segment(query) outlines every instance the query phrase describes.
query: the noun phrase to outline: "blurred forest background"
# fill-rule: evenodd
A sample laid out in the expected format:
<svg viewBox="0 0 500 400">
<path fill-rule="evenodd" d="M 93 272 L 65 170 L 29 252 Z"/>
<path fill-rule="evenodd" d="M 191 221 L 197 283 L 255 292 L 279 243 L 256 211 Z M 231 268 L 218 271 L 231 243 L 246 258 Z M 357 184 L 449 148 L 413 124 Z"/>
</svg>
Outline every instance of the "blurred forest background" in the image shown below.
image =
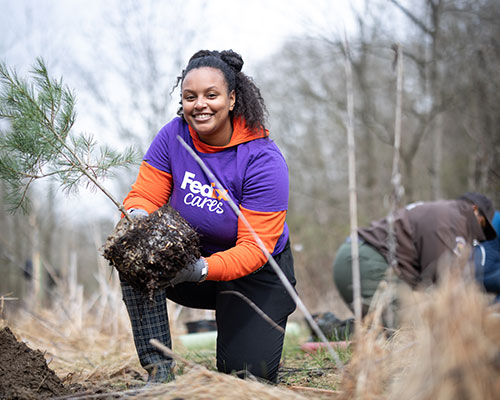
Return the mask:
<svg viewBox="0 0 500 400">
<path fill-rule="evenodd" d="M 403 202 L 453 198 L 470 189 L 487 194 L 500 207 L 500 4 L 497 0 L 369 0 L 352 3 L 344 1 L 351 15 L 346 31 L 351 51 L 354 92 L 359 225 L 386 215 L 389 209 L 396 95 L 395 43 L 403 48 L 404 78 L 401 159 L 402 183 L 405 189 Z M 0 60 L 26 74 L 37 56 L 43 56 L 53 77 L 62 77 L 78 96 L 76 129 L 94 134 L 98 142 L 111 144 L 117 148 L 134 145 L 142 155 L 158 130 L 175 115 L 179 99 L 178 89 L 171 93 L 181 70 L 192 53 L 201 48 L 215 49 L 206 32 L 225 23 L 205 17 L 211 1 L 112 1 L 89 8 L 93 22 L 80 23 L 77 15 L 59 15 L 57 2 L 44 2 L 45 7 L 35 7 L 33 2 L 0 0 L 2 12 L 0 27 Z M 304 15 L 302 27 L 273 50 L 254 48 L 248 53 L 228 44 L 245 59 L 244 71 L 255 79 L 269 108 L 271 137 L 278 143 L 288 162 L 291 181 L 288 219 L 295 258 L 299 292 L 310 312 L 331 311 L 341 314 L 346 312 L 335 293 L 332 278 L 332 263 L 338 246 L 349 233 L 346 115 L 346 80 L 343 49 L 344 29 L 328 0 L 314 5 L 319 20 Z M 73 281 L 78 289 L 72 295 L 91 298 L 99 288 L 99 271 L 112 272 L 98 252 L 120 215 L 100 194 L 84 189 L 77 194 L 61 194 L 56 186 L 46 183 L 33 188 L 31 214 L 9 213 L 4 203 L 0 210 L 0 296 L 18 298 L 8 304 L 13 308 L 25 301 L 48 305 L 52 286 L 59 280 Z M 121 200 L 137 175 L 138 163 L 104 184 Z M 259 20 L 254 20 L 254 30 L 245 32 L 250 42 L 258 34 Z M 228 22 L 227 41 L 237 24 Z M 79 33 L 70 37 L 61 25 Z M 268 12 L 261 2 L 257 15 Z M 37 277 L 29 286 L 27 278 L 31 273 Z"/>
</svg>

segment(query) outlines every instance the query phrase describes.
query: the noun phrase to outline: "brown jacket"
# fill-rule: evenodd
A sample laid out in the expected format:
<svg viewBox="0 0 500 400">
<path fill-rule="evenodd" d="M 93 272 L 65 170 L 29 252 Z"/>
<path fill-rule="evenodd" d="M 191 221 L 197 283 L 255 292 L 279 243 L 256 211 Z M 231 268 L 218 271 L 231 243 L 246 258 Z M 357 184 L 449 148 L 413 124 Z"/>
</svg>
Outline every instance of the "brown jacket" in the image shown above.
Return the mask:
<svg viewBox="0 0 500 400">
<path fill-rule="evenodd" d="M 394 228 L 396 240 L 396 258 L 397 264 L 394 268 L 398 276 L 413 287 L 436 281 L 437 275 L 436 267 L 439 259 L 445 255 L 457 254 L 460 249 L 476 240 L 481 241 L 485 240 L 484 233 L 473 212 L 471 204 L 462 200 L 440 200 L 442 201 L 414 203 L 396 211 L 394 215 Z M 383 255 L 387 260 L 389 259 L 388 234 L 389 225 L 386 218 L 373 222 L 366 228 L 360 228 L 358 232 L 359 236 Z"/>
</svg>

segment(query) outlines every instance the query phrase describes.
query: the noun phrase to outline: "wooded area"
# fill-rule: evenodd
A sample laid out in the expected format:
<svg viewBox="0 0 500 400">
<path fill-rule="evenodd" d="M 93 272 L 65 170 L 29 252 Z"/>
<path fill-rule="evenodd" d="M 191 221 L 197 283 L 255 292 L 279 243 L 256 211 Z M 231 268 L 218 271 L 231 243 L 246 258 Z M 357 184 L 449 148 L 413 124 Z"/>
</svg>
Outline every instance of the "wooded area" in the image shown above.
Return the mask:
<svg viewBox="0 0 500 400">
<path fill-rule="evenodd" d="M 493 0 L 366 1 L 355 10 L 356 29 L 347 35 L 352 57 L 351 62 L 353 72 L 359 225 L 387 214 L 389 206 L 396 106 L 396 43 L 403 48 L 404 82 L 402 116 L 401 167 L 404 202 L 456 197 L 467 190 L 485 193 L 500 208 L 500 76 L 500 2 Z M 299 292 L 311 311 L 339 310 L 332 281 L 332 264 L 336 249 L 349 233 L 347 172 L 346 93 L 343 38 L 332 25 L 331 31 L 311 28 L 310 35 L 288 40 L 281 49 L 258 65 L 242 54 L 261 90 L 269 111 L 271 136 L 283 151 L 290 170 L 291 186 L 288 218 L 295 260 Z M 84 63 L 75 58 L 69 61 L 61 55 L 50 61 L 73 81 L 78 81 L 85 90 L 76 94 L 81 100 L 76 107 L 93 105 L 93 116 L 103 130 L 95 133 L 98 140 L 117 139 L 121 146 L 134 145 L 144 152 L 154 134 L 174 116 L 178 103 L 177 91 L 169 95 L 186 57 L 183 43 L 195 41 L 202 33 L 189 28 L 169 29 L 162 25 L 162 40 L 152 36 L 153 28 L 161 25 L 154 15 L 137 5 L 121 9 L 109 23 L 110 35 L 117 37 L 112 57 L 98 43 L 94 47 L 94 60 Z M 56 187 L 47 185 L 30 192 L 35 200 L 31 215 L 9 214 L 2 203 L 0 245 L 0 295 L 26 298 L 28 292 L 48 299 L 51 280 L 66 279 L 76 270 L 87 296 L 97 288 L 95 273 L 104 262 L 98 251 L 118 218 L 118 213 L 109 212 L 107 218 L 91 208 L 78 208 L 80 214 L 70 222 L 61 210 Z M 135 176 L 137 168 L 114 178 L 116 197 L 123 198 Z M 36 290 L 27 287 L 26 275 L 30 266 L 43 277 Z M 180 3 L 168 15 L 173 24 L 185 11 Z M 9 55 L 13 41 L 6 40 L 0 46 L 1 54 Z M 139 17 L 151 19 L 148 30 Z M 37 54 L 25 63 L 31 65 Z"/>
</svg>

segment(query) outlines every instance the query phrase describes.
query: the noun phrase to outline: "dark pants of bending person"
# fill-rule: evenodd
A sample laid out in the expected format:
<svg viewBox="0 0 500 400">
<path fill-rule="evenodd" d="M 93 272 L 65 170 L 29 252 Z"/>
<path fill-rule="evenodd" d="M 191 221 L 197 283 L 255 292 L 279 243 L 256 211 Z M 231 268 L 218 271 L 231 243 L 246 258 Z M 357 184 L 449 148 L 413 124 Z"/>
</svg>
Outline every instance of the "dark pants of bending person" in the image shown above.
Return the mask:
<svg viewBox="0 0 500 400">
<path fill-rule="evenodd" d="M 388 267 L 387 260 L 371 246 L 360 240 L 359 243 L 359 261 L 362 304 L 363 316 L 367 313 L 376 291 L 381 281 L 385 279 Z M 340 295 L 352 311 L 354 310 L 353 301 L 352 266 L 351 244 L 349 239 L 342 244 L 337 252 L 334 262 L 333 269 L 334 282 Z"/>
<path fill-rule="evenodd" d="M 135 343 L 141 364 L 151 375 L 151 371 L 162 371 L 160 379 L 168 375 L 167 371 L 172 361 L 158 352 L 148 341 L 152 338 L 156 338 L 170 347 L 170 336 L 165 297 L 188 308 L 211 309 L 216 311 L 217 333 L 217 370 L 227 373 L 236 372 L 242 377 L 249 374 L 272 382 L 276 381 L 283 345 L 284 333 L 265 320 L 249 303 L 247 299 L 261 310 L 284 330 L 288 316 L 295 310 L 295 304 L 270 264 L 267 263 L 255 273 L 232 281 L 224 282 L 207 281 L 199 284 L 193 283 L 184 283 L 157 291 L 153 304 L 126 284 L 122 284 L 124 299 L 131 320 Z M 273 257 L 292 285 L 295 285 L 292 255 L 289 242 L 283 252 Z M 142 309 L 140 313 L 134 312 L 135 309 Z M 135 294 L 129 297 L 131 289 Z"/>
<path fill-rule="evenodd" d="M 361 291 L 362 311 L 363 317 L 367 314 L 373 301 L 380 284 L 383 281 L 388 282 L 390 278 L 391 280 L 395 290 L 387 301 L 387 304 L 383 305 L 382 322 L 385 327 L 391 330 L 395 329 L 399 326 L 398 309 L 399 305 L 397 293 L 403 286 L 408 287 L 403 281 L 394 274 L 390 277 L 388 264 L 385 258 L 374 248 L 363 241 L 359 239 L 359 262 Z M 337 288 L 339 293 L 350 309 L 354 312 L 352 274 L 352 265 L 351 244 L 349 239 L 338 249 L 334 262 L 333 269 L 334 284 Z"/>
</svg>

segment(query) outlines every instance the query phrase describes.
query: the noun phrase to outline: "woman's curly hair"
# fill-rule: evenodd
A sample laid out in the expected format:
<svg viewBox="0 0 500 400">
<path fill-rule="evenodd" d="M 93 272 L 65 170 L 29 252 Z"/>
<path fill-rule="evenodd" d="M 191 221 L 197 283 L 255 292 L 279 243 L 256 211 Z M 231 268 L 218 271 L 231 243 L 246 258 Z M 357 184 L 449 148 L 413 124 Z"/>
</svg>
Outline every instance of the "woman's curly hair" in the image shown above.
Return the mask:
<svg viewBox="0 0 500 400">
<path fill-rule="evenodd" d="M 188 72 L 194 69 L 204 67 L 209 67 L 219 69 L 224 75 L 228 88 L 228 93 L 235 89 L 236 99 L 235 105 L 230 115 L 234 118 L 242 117 L 245 121 L 248 128 L 257 131 L 265 131 L 268 113 L 259 89 L 255 84 L 253 80 L 241 71 L 244 63 L 242 57 L 237 53 L 232 50 L 216 51 L 204 50 L 200 50 L 191 57 L 186 67 L 178 78 L 174 88 L 184 81 L 184 79 Z M 181 106 L 178 110 L 177 114 L 183 118 L 182 99 Z"/>
</svg>

